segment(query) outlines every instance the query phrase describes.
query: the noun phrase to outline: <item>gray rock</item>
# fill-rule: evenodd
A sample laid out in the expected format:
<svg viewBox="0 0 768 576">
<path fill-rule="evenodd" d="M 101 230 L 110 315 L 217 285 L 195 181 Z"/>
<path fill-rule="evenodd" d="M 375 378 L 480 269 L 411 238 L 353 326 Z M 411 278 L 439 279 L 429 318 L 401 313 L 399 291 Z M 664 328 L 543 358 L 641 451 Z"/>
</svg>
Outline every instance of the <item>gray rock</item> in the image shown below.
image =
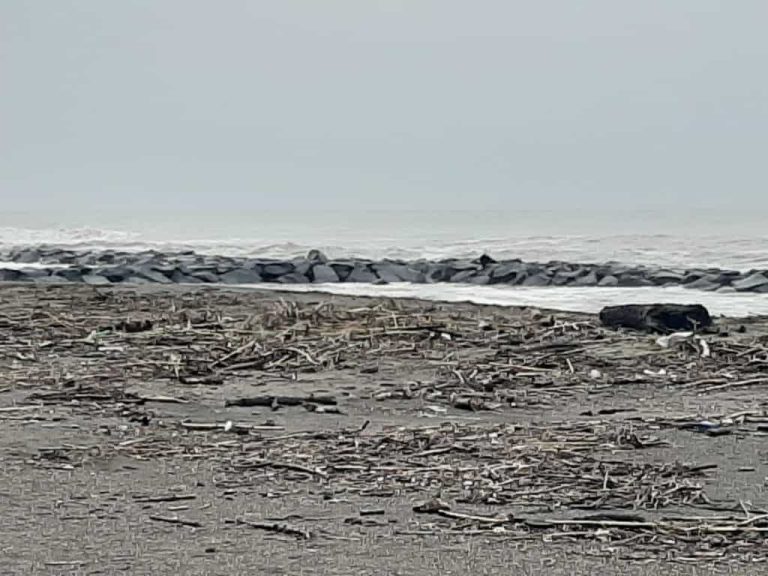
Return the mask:
<svg viewBox="0 0 768 576">
<path fill-rule="evenodd" d="M 240 266 L 237 262 L 227 261 L 218 262 L 215 266 L 215 272 L 219 275 L 238 269 Z"/>
<path fill-rule="evenodd" d="M 472 261 L 466 260 L 462 260 L 452 259 L 441 262 L 441 263 L 446 265 L 456 272 L 461 271 L 471 270 L 478 271 L 483 269 L 483 267 L 477 263 Z M 489 267 L 494 267 L 493 265 L 489 265 Z"/>
<path fill-rule="evenodd" d="M 99 253 L 94 260 L 95 260 L 95 263 L 104 264 L 112 264 L 116 261 L 116 256 L 114 252 L 110 251 L 104 251 L 106 252 Z"/>
<path fill-rule="evenodd" d="M 263 276 L 269 278 L 278 278 L 291 273 L 294 271 L 294 265 L 289 262 L 274 262 L 263 265 L 262 274 Z"/>
<path fill-rule="evenodd" d="M 585 275 L 577 278 L 570 284 L 573 286 L 583 287 L 594 286 L 598 285 L 599 280 L 597 274 L 595 270 L 591 270 Z"/>
<path fill-rule="evenodd" d="M 51 269 L 39 268 L 26 268 L 20 271 L 22 275 L 23 279 L 27 279 L 31 281 L 37 281 L 42 278 L 48 277 L 51 273 Z"/>
<path fill-rule="evenodd" d="M 696 289 L 706 291 L 716 291 L 721 285 L 719 279 L 719 275 L 709 274 L 690 282 L 684 284 L 685 288 Z"/>
<path fill-rule="evenodd" d="M 355 267 L 355 263 L 347 261 L 335 261 L 329 263 L 330 267 L 334 270 L 340 281 L 345 282 L 352 271 Z"/>
<path fill-rule="evenodd" d="M 640 287 L 653 286 L 654 282 L 636 274 L 622 274 L 618 279 L 618 286 L 623 287 Z"/>
<path fill-rule="evenodd" d="M 526 269 L 525 265 L 519 262 L 512 262 L 508 263 L 503 263 L 492 268 L 490 275 L 493 283 L 514 283 L 520 275 L 526 275 Z"/>
<path fill-rule="evenodd" d="M 313 281 L 317 283 L 335 283 L 339 282 L 339 278 L 335 271 L 332 267 L 325 264 L 316 264 L 312 269 Z"/>
<path fill-rule="evenodd" d="M 660 270 L 651 273 L 648 277 L 654 285 L 682 284 L 686 277 L 682 274 L 669 270 Z"/>
<path fill-rule="evenodd" d="M 105 277 L 112 283 L 119 283 L 132 274 L 132 269 L 126 266 L 119 265 L 117 266 L 113 266 L 94 269 L 93 273 Z"/>
<path fill-rule="evenodd" d="M 687 282 L 682 286 L 696 290 L 704 290 L 708 292 L 719 289 L 720 287 L 720 283 L 717 276 L 711 274 L 697 279 L 692 282 Z"/>
<path fill-rule="evenodd" d="M 477 270 L 464 270 L 458 272 L 452 276 L 451 275 L 450 282 L 463 283 L 471 282 L 471 279 L 478 275 Z"/>
<path fill-rule="evenodd" d="M 133 268 L 132 276 L 143 278 L 153 283 L 168 284 L 172 282 L 170 278 L 161 272 L 154 269 L 148 265 L 141 265 Z"/>
<path fill-rule="evenodd" d="M 722 287 L 718 287 L 715 291 L 718 293 L 736 293 L 737 291 L 734 287 L 730 286 L 720 286 Z"/>
<path fill-rule="evenodd" d="M 40 251 L 35 248 L 25 248 L 20 250 L 12 252 L 11 259 L 14 261 L 20 263 L 35 263 L 41 261 L 42 257 Z"/>
<path fill-rule="evenodd" d="M 68 268 L 62 268 L 64 269 L 59 269 L 54 272 L 53 276 L 61 278 L 69 282 L 83 282 L 82 278 L 85 270 L 86 274 L 90 273 L 90 269 Z"/>
<path fill-rule="evenodd" d="M 576 279 L 587 274 L 586 269 L 580 268 L 572 269 L 568 267 L 564 267 L 555 271 L 554 275 L 552 279 L 552 284 L 556 286 L 561 286 L 573 284 Z"/>
<path fill-rule="evenodd" d="M 522 282 L 521 286 L 534 287 L 539 287 L 546 286 L 550 285 L 551 279 L 544 273 L 540 272 L 532 275 L 527 276 Z"/>
<path fill-rule="evenodd" d="M 357 265 L 350 273 L 346 280 L 349 282 L 372 283 L 379 279 L 374 272 L 364 265 Z"/>
<path fill-rule="evenodd" d="M 153 284 L 154 282 L 146 278 L 135 275 L 131 275 L 126 278 L 123 282 L 124 284 L 139 285 Z"/>
<path fill-rule="evenodd" d="M 307 255 L 307 260 L 315 264 L 327 264 L 328 260 L 324 253 L 316 249 L 311 249 Z"/>
<path fill-rule="evenodd" d="M 387 283 L 397 282 L 401 281 L 397 274 L 387 265 L 373 265 L 371 268 L 379 279 Z"/>
<path fill-rule="evenodd" d="M 253 284 L 262 282 L 262 276 L 255 271 L 247 268 L 236 268 L 220 275 L 220 281 L 226 284 Z"/>
<path fill-rule="evenodd" d="M 498 263 L 494 259 L 486 254 L 482 254 L 479 258 L 473 261 L 474 263 L 478 264 L 482 269 L 492 264 Z"/>
<path fill-rule="evenodd" d="M 66 280 L 60 277 L 53 275 L 50 276 L 43 276 L 34 278 L 33 281 L 38 284 L 60 284 L 66 282 Z"/>
<path fill-rule="evenodd" d="M 485 274 L 478 274 L 469 279 L 469 284 L 480 285 L 487 285 L 491 283 L 491 277 Z"/>
<path fill-rule="evenodd" d="M 220 277 L 212 271 L 203 269 L 199 270 L 192 269 L 190 275 L 204 283 L 219 283 Z"/>
<path fill-rule="evenodd" d="M 734 289 L 740 292 L 753 292 L 762 287 L 768 286 L 768 277 L 766 277 L 764 273 L 758 272 L 751 274 L 745 278 L 732 282 L 732 285 Z"/>
<path fill-rule="evenodd" d="M 87 284 L 94 285 L 107 285 L 112 283 L 108 279 L 100 275 L 91 273 L 92 274 L 87 274 L 82 276 L 82 281 Z"/>
<path fill-rule="evenodd" d="M 277 282 L 287 284 L 302 284 L 309 283 L 309 279 L 307 277 L 296 272 L 291 272 L 277 278 Z"/>
<path fill-rule="evenodd" d="M 189 274 L 184 273 L 181 269 L 178 269 L 173 272 L 171 276 L 171 280 L 175 283 L 180 284 L 198 284 L 203 283 L 203 280 Z"/>
<path fill-rule="evenodd" d="M 295 272 L 308 277 L 310 276 L 310 271 L 313 267 L 313 263 L 307 260 L 303 259 L 302 260 L 294 261 L 294 272 Z"/>
<path fill-rule="evenodd" d="M 5 282 L 9 282 L 22 281 L 24 277 L 23 273 L 19 270 L 11 269 L 0 269 L 0 281 Z"/>
<path fill-rule="evenodd" d="M 426 280 L 429 283 L 434 283 L 445 282 L 450 280 L 455 271 L 446 265 L 444 264 L 433 264 L 425 274 Z"/>
<path fill-rule="evenodd" d="M 391 282 L 425 283 L 426 279 L 425 274 L 418 270 L 403 264 L 397 263 L 374 264 L 373 268 L 381 278 L 385 279 Z M 383 268 L 387 270 L 386 277 L 382 271 Z M 392 275 L 396 279 L 390 279 Z"/>
<path fill-rule="evenodd" d="M 263 268 L 264 264 L 259 260 L 253 259 L 249 259 L 241 262 L 240 268 L 245 268 L 256 272 L 263 276 Z"/>
<path fill-rule="evenodd" d="M 603 287 L 619 287 L 619 279 L 612 275 L 607 275 L 598 282 L 598 286 Z"/>
</svg>

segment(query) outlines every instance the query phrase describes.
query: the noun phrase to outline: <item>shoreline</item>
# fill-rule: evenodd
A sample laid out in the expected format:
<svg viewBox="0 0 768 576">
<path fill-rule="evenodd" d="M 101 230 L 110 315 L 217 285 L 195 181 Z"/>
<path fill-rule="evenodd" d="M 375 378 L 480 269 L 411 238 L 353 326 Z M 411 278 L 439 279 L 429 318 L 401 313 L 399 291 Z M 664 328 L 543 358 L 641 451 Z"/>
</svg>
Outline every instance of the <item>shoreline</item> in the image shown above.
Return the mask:
<svg viewBox="0 0 768 576">
<path fill-rule="evenodd" d="M 0 529 L 9 572 L 71 561 L 131 573 L 288 572 L 320 561 L 328 574 L 362 573 L 372 562 L 406 574 L 432 574 L 435 562 L 450 560 L 463 571 L 502 571 L 512 564 L 529 573 L 584 574 L 606 571 L 646 576 L 671 567 L 679 574 L 719 574 L 768 560 L 760 533 L 740 530 L 746 521 L 763 527 L 760 511 L 768 506 L 762 486 L 768 470 L 763 458 L 764 436 L 768 318 L 716 319 L 717 331 L 706 336 L 711 356 L 685 343 L 674 349 L 660 347 L 653 335 L 601 328 L 594 315 L 521 308 L 312 293 L 303 294 L 201 285 L 88 286 L 87 285 L 0 284 L 0 320 L 4 354 L 0 360 L 0 478 L 14 501 L 0 505 L 5 521 Z M 42 530 L 46 535 L 44 548 L 27 534 Z M 141 552 L 126 534 L 142 534 Z M 478 552 L 474 561 L 462 552 L 468 545 Z"/>
<path fill-rule="evenodd" d="M 768 294 L 768 270 L 735 271 L 712 268 L 672 269 L 658 266 L 628 265 L 618 263 L 584 264 L 558 261 L 542 262 L 524 262 L 518 259 L 498 261 L 485 254 L 473 259 L 420 260 L 408 261 L 397 260 L 329 259 L 319 251 L 313 250 L 304 258 L 285 259 L 243 258 L 198 254 L 192 251 L 174 253 L 67 250 L 49 246 L 16 249 L 0 256 L 0 281 L 68 282 L 98 285 L 117 284 L 286 284 L 322 284 L 341 283 L 384 284 L 405 282 L 416 284 L 445 283 L 478 286 L 500 285 L 522 287 L 577 287 L 626 288 L 682 286 L 688 289 L 706 292 Z"/>
</svg>

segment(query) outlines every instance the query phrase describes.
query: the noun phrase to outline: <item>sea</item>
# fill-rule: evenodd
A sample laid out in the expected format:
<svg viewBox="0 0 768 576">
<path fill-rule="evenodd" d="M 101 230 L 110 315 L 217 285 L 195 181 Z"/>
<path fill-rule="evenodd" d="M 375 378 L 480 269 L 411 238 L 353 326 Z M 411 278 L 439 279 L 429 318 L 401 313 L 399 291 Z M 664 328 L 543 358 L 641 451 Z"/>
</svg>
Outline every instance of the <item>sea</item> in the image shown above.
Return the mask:
<svg viewBox="0 0 768 576">
<path fill-rule="evenodd" d="M 768 212 L 759 210 L 729 209 L 607 210 L 530 210 L 460 211 L 302 210 L 191 210 L 185 209 L 158 211 L 143 207 L 139 209 L 103 211 L 7 212 L 0 214 L 0 254 L 14 247 L 46 244 L 78 249 L 157 250 L 161 251 L 194 250 L 201 253 L 238 256 L 287 258 L 304 255 L 311 249 L 319 249 L 333 259 L 342 257 L 413 259 L 475 258 L 484 253 L 498 259 L 520 258 L 527 261 L 612 262 L 657 266 L 673 269 L 708 267 L 736 270 L 768 269 Z M 554 309 L 593 312 L 608 304 L 658 301 L 706 304 L 712 313 L 733 316 L 768 314 L 768 295 L 711 293 L 675 288 L 525 288 L 504 286 L 424 285 L 393 284 L 384 286 L 345 284 L 337 285 L 292 287 L 348 294 L 402 296 L 444 301 L 467 301 L 486 304 L 539 306 Z"/>
</svg>

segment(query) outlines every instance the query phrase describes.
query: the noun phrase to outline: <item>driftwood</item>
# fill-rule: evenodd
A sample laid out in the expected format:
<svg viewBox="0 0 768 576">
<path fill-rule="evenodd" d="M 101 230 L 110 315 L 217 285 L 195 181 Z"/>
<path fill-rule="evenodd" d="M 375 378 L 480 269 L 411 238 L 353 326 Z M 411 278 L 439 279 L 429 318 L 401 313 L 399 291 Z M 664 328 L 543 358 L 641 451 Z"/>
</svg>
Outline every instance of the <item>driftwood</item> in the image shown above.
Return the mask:
<svg viewBox="0 0 768 576">
<path fill-rule="evenodd" d="M 701 305 L 661 304 L 640 305 L 636 304 L 612 306 L 603 308 L 599 315 L 600 321 L 605 325 L 611 327 L 622 327 L 651 332 L 660 332 L 665 333 L 683 330 L 694 331 L 711 326 L 712 320 L 706 308 Z"/>
<path fill-rule="evenodd" d="M 225 406 L 238 406 L 245 407 L 260 406 L 276 408 L 280 406 L 300 406 L 306 404 L 336 405 L 337 401 L 334 397 L 325 395 L 310 395 L 306 396 L 291 396 L 269 395 L 231 399 L 225 401 Z"/>
</svg>

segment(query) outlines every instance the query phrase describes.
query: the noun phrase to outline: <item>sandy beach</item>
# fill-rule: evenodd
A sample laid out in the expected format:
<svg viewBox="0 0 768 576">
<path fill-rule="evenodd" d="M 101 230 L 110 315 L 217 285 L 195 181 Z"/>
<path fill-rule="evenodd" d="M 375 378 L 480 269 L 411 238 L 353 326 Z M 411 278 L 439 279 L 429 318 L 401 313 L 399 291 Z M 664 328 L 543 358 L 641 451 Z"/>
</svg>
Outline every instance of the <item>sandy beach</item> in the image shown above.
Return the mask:
<svg viewBox="0 0 768 576">
<path fill-rule="evenodd" d="M 180 286 L 0 285 L 0 476 L 0 550 L 5 574 L 499 574 L 554 574 L 759 574 L 766 568 L 765 450 L 768 319 L 720 319 L 706 338 L 708 354 L 695 341 L 663 349 L 652 335 L 604 329 L 594 315 L 458 303 Z"/>
</svg>

